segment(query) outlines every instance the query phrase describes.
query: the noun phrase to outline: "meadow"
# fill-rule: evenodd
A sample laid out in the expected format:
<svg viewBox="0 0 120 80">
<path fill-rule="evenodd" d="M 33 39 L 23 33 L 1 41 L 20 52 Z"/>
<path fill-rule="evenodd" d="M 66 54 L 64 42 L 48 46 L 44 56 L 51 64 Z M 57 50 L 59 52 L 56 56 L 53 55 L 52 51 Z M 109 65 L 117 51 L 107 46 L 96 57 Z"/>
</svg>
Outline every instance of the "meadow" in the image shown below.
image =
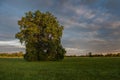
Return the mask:
<svg viewBox="0 0 120 80">
<path fill-rule="evenodd" d="M 0 58 L 0 80 L 120 80 L 120 57 L 65 57 L 65 59 L 61 61 L 50 61 L 30 62 L 25 61 L 23 58 Z"/>
</svg>

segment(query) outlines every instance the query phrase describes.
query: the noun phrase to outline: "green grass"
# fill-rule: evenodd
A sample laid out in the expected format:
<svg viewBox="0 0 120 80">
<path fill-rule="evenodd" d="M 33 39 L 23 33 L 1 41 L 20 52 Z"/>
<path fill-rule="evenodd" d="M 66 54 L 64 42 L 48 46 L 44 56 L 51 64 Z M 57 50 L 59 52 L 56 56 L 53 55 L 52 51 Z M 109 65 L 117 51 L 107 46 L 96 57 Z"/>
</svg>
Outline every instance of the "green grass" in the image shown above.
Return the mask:
<svg viewBox="0 0 120 80">
<path fill-rule="evenodd" d="M 64 57 L 66 58 L 62 61 L 54 62 L 51 61 L 47 62 L 43 61 L 39 62 L 28 62 L 26 61 L 22 58 L 0 58 L 0 80 L 120 80 L 120 57 L 117 58 L 113 57 L 97 57 L 99 58 L 93 57 L 92 58 L 86 57 Z"/>
</svg>

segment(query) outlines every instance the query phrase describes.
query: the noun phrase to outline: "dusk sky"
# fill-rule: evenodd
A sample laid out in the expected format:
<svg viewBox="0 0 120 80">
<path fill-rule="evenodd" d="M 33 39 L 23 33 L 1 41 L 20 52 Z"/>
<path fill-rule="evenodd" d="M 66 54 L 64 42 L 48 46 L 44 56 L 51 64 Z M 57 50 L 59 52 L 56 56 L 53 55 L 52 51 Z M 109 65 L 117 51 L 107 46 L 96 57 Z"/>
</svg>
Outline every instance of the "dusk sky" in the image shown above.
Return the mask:
<svg viewBox="0 0 120 80">
<path fill-rule="evenodd" d="M 0 0 L 0 52 L 8 51 L 17 51 L 19 47 L 20 48 L 22 47 L 17 39 L 15 39 L 15 34 L 19 31 L 19 27 L 17 23 L 21 18 L 21 17 L 25 15 L 25 12 L 32 11 L 41 10 L 39 11 L 44 12 L 48 11 L 50 12 L 55 16 L 56 16 L 61 25 L 65 26 L 64 27 L 63 35 L 62 39 L 62 43 L 65 48 L 83 52 L 91 51 L 92 52 L 99 52 L 120 50 L 120 0 Z"/>
</svg>

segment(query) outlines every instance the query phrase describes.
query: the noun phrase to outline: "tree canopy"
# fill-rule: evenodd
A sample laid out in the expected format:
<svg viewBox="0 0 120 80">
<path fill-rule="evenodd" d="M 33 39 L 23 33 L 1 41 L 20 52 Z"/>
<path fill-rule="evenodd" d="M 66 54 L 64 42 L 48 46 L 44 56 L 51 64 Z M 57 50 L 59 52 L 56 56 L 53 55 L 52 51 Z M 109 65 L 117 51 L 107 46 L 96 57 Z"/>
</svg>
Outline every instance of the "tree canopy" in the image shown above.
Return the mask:
<svg viewBox="0 0 120 80">
<path fill-rule="evenodd" d="M 18 21 L 18 25 L 19 25 L 20 32 L 19 32 L 14 36 L 19 39 L 21 43 L 24 43 L 26 47 L 26 54 L 24 56 L 25 59 L 29 61 L 33 61 L 48 60 L 60 60 L 64 58 L 64 55 L 66 52 L 61 43 L 62 33 L 62 32 L 64 28 L 63 26 L 58 23 L 60 22 L 58 22 L 56 17 L 49 12 L 47 12 L 43 13 L 38 10 L 34 12 L 32 12 L 30 11 L 25 14 L 26 15 L 22 17 L 21 20 Z"/>
</svg>

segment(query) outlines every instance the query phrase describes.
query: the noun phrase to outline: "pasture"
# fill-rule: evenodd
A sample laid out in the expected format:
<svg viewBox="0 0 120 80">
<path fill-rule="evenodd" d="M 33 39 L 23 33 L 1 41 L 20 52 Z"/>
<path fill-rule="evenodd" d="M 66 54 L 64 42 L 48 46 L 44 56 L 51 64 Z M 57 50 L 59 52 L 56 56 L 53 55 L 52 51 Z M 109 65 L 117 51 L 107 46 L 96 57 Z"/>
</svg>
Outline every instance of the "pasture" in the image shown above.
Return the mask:
<svg viewBox="0 0 120 80">
<path fill-rule="evenodd" d="M 65 59 L 61 61 L 48 61 L 32 62 L 28 62 L 26 61 L 22 58 L 0 58 L 0 80 L 120 80 L 120 57 L 65 57 Z"/>
</svg>

